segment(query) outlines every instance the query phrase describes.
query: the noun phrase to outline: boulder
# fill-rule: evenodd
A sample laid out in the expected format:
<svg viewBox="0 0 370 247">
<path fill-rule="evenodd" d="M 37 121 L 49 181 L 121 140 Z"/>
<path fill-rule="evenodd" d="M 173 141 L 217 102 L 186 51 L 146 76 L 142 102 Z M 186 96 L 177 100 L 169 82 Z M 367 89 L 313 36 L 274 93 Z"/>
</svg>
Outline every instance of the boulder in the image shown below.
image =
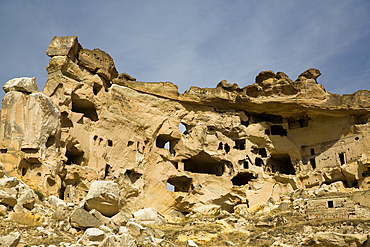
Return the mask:
<svg viewBox="0 0 370 247">
<path fill-rule="evenodd" d="M 145 228 L 141 225 L 135 222 L 130 221 L 130 222 L 127 223 L 126 227 L 130 234 L 131 235 L 134 237 L 139 236 L 144 229 Z"/>
<path fill-rule="evenodd" d="M 264 209 L 266 205 L 265 203 L 261 202 L 258 203 L 252 206 L 247 209 L 250 214 L 252 215 Z"/>
<path fill-rule="evenodd" d="M 40 224 L 42 219 L 41 216 L 38 214 L 31 213 L 25 212 L 13 212 L 15 213 L 10 213 L 10 218 L 14 221 L 22 225 L 30 226 L 34 226 Z"/>
<path fill-rule="evenodd" d="M 217 205 L 204 205 L 197 207 L 192 210 L 192 213 L 196 216 L 216 216 L 220 215 L 221 211 L 221 206 Z"/>
<path fill-rule="evenodd" d="M 5 236 L 0 236 L 0 246 L 13 247 L 19 246 L 18 245 L 21 239 L 21 234 L 18 232 L 13 232 Z"/>
<path fill-rule="evenodd" d="M 46 53 L 49 57 L 60 56 L 67 56 L 70 58 L 74 60 L 80 47 L 78 40 L 76 36 L 71 36 L 59 37 L 55 36 L 51 41 L 49 46 L 47 49 Z"/>
<path fill-rule="evenodd" d="M 12 195 L 3 191 L 0 190 L 0 203 L 14 207 L 17 202 L 17 200 L 16 195 Z"/>
<path fill-rule="evenodd" d="M 82 237 L 77 241 L 78 244 L 82 244 L 85 246 L 89 244 L 89 242 L 102 242 L 104 239 L 106 235 L 102 230 L 95 228 L 88 228 L 84 233 Z"/>
<path fill-rule="evenodd" d="M 79 64 L 84 67 L 91 71 L 96 73 L 102 77 L 106 80 L 110 81 L 112 79 L 117 77 L 118 73 L 115 67 L 113 60 L 110 56 L 110 55 L 103 51 L 99 49 L 90 50 L 86 49 L 84 49 L 80 51 L 78 56 Z"/>
<path fill-rule="evenodd" d="M 93 216 L 88 212 L 85 210 L 81 208 L 78 208 L 74 210 L 71 215 L 70 218 L 71 225 L 77 228 L 83 229 L 90 228 L 97 228 L 103 223 Z"/>
<path fill-rule="evenodd" d="M 127 223 L 129 219 L 123 212 L 120 212 L 118 213 L 111 218 L 111 221 L 114 225 L 119 226 L 126 225 L 126 223 Z"/>
<path fill-rule="evenodd" d="M 0 189 L 8 188 L 12 188 L 17 186 L 19 184 L 20 180 L 19 181 L 16 177 L 12 177 L 6 178 L 8 177 L 4 177 L 0 179 Z"/>
<path fill-rule="evenodd" d="M 54 196 L 50 196 L 48 199 L 48 202 L 54 207 L 52 208 L 65 207 L 67 206 L 65 202 L 62 200 Z"/>
<path fill-rule="evenodd" d="M 0 205 L 0 216 L 6 216 L 7 214 L 7 207 L 1 204 Z"/>
<path fill-rule="evenodd" d="M 4 87 L 3 85 L 3 90 L 7 93 L 11 91 L 16 91 L 28 93 L 34 93 L 38 91 L 38 90 L 35 77 L 30 78 L 28 77 L 23 77 L 21 78 L 16 78 L 12 79 L 5 83 Z"/>
<path fill-rule="evenodd" d="M 89 211 L 93 209 L 97 210 L 104 215 L 110 217 L 118 213 L 120 208 L 120 191 L 117 184 L 113 182 L 109 181 L 96 181 L 91 184 L 88 194 L 87 193 L 86 198 L 85 206 Z"/>
<path fill-rule="evenodd" d="M 34 206 L 36 199 L 37 196 L 32 189 L 31 189 L 26 185 L 22 183 L 23 186 L 18 186 L 18 190 L 19 190 L 17 202 L 15 206 L 14 207 L 14 211 L 17 212 L 23 212 L 25 208 L 29 210 L 31 210 Z"/>
<path fill-rule="evenodd" d="M 243 216 L 245 217 L 250 216 L 250 213 L 248 211 L 249 206 L 246 204 L 240 204 L 234 207 L 234 214 Z"/>
<path fill-rule="evenodd" d="M 104 223 L 104 224 L 108 224 L 111 220 L 112 219 L 103 215 L 98 211 L 96 209 L 92 209 L 92 210 L 88 212 L 100 221 Z"/>
<path fill-rule="evenodd" d="M 198 247 L 198 245 L 192 240 L 188 240 L 187 243 L 186 247 Z"/>
<path fill-rule="evenodd" d="M 99 247 L 114 247 L 119 246 L 132 247 L 137 247 L 136 241 L 135 240 L 131 235 L 127 233 L 124 233 L 117 236 L 118 235 L 111 235 L 107 237 L 100 243 Z"/>
<path fill-rule="evenodd" d="M 362 246 L 368 239 L 368 235 L 366 234 L 342 234 L 334 232 L 318 232 L 314 234 L 312 234 L 303 241 L 303 245 L 306 246 L 313 246 L 317 247 L 322 246 L 339 247 L 354 246 Z"/>
<path fill-rule="evenodd" d="M 52 145 L 51 141 L 55 139 L 60 127 L 60 114 L 58 110 L 53 104 L 51 100 L 44 94 L 40 92 L 30 94 L 26 96 L 19 92 L 10 92 L 5 95 L 1 107 L 0 134 L 0 147 L 22 151 L 25 153 L 25 160 L 31 163 L 40 163 L 40 159 L 45 151 L 48 140 Z"/>
<path fill-rule="evenodd" d="M 150 225 L 153 224 L 161 225 L 166 223 L 165 217 L 159 212 L 154 208 L 145 208 L 134 213 L 134 219 L 144 224 Z"/>
</svg>

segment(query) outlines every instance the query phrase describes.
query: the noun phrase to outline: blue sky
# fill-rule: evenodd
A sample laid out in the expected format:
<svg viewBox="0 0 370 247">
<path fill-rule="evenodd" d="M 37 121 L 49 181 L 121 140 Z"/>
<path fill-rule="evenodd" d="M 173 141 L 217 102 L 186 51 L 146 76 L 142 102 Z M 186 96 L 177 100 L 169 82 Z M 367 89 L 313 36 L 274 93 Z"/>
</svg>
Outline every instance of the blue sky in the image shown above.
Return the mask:
<svg viewBox="0 0 370 247">
<path fill-rule="evenodd" d="M 318 68 L 323 75 L 317 80 L 331 93 L 352 93 L 360 89 L 370 90 L 370 1 L 347 0 L 305 1 L 276 0 L 266 1 L 229 0 L 225 1 L 212 0 L 192 1 L 167 0 L 125 1 L 84 1 L 2 0 L 0 4 L 0 81 L 2 85 L 10 79 L 25 76 L 35 76 L 40 90 L 44 87 L 47 77 L 46 69 L 49 59 L 45 52 L 53 36 L 77 35 L 81 45 L 88 49 L 100 48 L 111 55 L 119 72 L 125 72 L 141 81 L 170 81 L 179 86 L 179 92 L 183 92 L 191 86 L 215 87 L 220 80 L 226 80 L 231 83 L 235 82 L 241 87 L 253 84 L 257 74 L 263 70 L 283 71 L 294 81 L 300 73 L 310 68 Z M 5 94 L 1 89 L 0 98 Z"/>
</svg>

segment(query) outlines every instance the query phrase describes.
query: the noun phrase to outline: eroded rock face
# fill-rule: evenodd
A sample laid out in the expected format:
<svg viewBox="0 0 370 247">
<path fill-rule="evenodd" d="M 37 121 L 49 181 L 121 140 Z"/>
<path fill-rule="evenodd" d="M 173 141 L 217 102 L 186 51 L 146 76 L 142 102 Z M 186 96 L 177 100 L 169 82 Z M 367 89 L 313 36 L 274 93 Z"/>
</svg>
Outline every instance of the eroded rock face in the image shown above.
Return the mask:
<svg viewBox="0 0 370 247">
<path fill-rule="evenodd" d="M 205 205 L 216 205 L 221 211 L 250 213 L 246 208 L 260 208 L 261 204 L 277 202 L 300 189 L 313 192 L 367 190 L 370 179 L 369 162 L 370 153 L 369 128 L 370 93 L 365 89 L 350 95 L 339 96 L 329 93 L 316 80 L 320 73 L 316 68 L 303 72 L 295 82 L 282 72 L 264 71 L 257 76 L 254 84 L 241 88 L 237 85 L 221 81 L 216 88 L 192 88 L 180 95 L 172 82 L 141 82 L 126 73 L 118 74 L 112 58 L 104 51 L 83 49 L 75 36 L 64 37 L 54 37 L 47 51 L 51 58 L 47 69 L 49 77 L 42 93 L 29 93 L 21 91 L 9 91 L 5 96 L 2 104 L 0 124 L 0 159 L 8 172 L 36 184 L 48 195 L 54 195 L 68 202 L 78 203 L 85 197 L 95 181 L 114 182 L 122 200 L 115 205 L 127 214 L 143 208 L 154 208 L 165 215 L 172 211 L 188 213 Z M 94 208 L 109 217 L 114 213 L 105 213 L 86 202 L 89 210 Z"/>
</svg>

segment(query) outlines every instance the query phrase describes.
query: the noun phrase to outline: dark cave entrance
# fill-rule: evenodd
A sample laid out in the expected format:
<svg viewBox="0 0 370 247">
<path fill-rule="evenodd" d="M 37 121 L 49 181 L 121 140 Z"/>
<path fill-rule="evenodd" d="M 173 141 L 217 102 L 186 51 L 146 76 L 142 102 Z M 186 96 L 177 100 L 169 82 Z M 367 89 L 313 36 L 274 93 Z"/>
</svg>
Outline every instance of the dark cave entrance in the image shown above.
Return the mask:
<svg viewBox="0 0 370 247">
<path fill-rule="evenodd" d="M 186 160 L 183 160 L 184 166 L 184 170 L 196 173 L 214 174 L 218 176 L 224 175 L 223 174 L 225 170 L 225 165 L 223 161 L 218 161 L 214 159 L 208 154 L 204 152 L 201 152 L 201 153 Z"/>
<path fill-rule="evenodd" d="M 67 158 L 66 166 L 67 165 L 73 165 L 71 164 L 81 165 L 83 158 L 84 153 L 80 151 L 70 151 L 68 149 L 65 155 Z"/>
<path fill-rule="evenodd" d="M 278 172 L 282 174 L 291 175 L 295 175 L 295 170 L 291 162 L 290 156 L 287 154 L 273 154 L 275 155 L 271 155 L 271 157 L 267 164 L 272 170 L 273 173 Z"/>
<path fill-rule="evenodd" d="M 233 185 L 240 186 L 248 184 L 249 181 L 257 178 L 253 173 L 245 172 L 241 172 L 243 173 L 240 173 L 233 178 L 231 180 L 233 184 Z"/>
<path fill-rule="evenodd" d="M 178 177 L 172 177 L 167 180 L 167 183 L 173 186 L 174 186 L 174 192 L 187 192 L 190 190 L 192 182 L 192 178 L 189 178 L 185 176 L 180 176 Z"/>
</svg>

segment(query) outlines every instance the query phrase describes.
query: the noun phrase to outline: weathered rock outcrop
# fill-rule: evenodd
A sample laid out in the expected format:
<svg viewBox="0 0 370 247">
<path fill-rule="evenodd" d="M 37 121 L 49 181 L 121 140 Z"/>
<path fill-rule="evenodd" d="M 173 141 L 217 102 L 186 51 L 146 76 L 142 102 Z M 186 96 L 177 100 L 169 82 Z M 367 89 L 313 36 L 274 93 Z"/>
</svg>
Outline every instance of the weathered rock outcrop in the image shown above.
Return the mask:
<svg viewBox="0 0 370 247">
<path fill-rule="evenodd" d="M 20 178 L 49 196 L 54 195 L 68 202 L 78 203 L 94 190 L 92 185 L 96 180 L 111 181 L 117 184 L 113 194 L 88 196 L 85 206 L 88 210 L 94 209 L 109 217 L 119 212 L 131 213 L 143 208 L 154 208 L 164 214 L 200 213 L 203 205 L 213 205 L 211 212 L 235 212 L 247 215 L 254 211 L 248 207 L 259 208 L 261 204 L 271 204 L 283 202 L 288 195 L 300 189 L 308 193 L 345 192 L 356 190 L 367 190 L 370 182 L 370 148 L 369 129 L 370 91 L 362 90 L 350 95 L 341 96 L 329 93 L 316 80 L 321 73 L 316 69 L 310 69 L 304 72 L 294 82 L 283 72 L 264 71 L 257 76 L 254 84 L 241 88 L 237 85 L 221 81 L 216 88 L 192 88 L 180 95 L 172 82 L 141 82 L 126 73 L 118 74 L 111 56 L 99 49 L 91 50 L 82 48 L 75 36 L 63 37 L 54 37 L 46 53 L 51 57 L 47 70 L 49 76 L 43 92 L 18 86 L 8 88 L 1 107 L 0 140 L 0 160 L 5 166 L 7 174 Z M 102 209 L 108 205 L 114 209 Z"/>
</svg>

